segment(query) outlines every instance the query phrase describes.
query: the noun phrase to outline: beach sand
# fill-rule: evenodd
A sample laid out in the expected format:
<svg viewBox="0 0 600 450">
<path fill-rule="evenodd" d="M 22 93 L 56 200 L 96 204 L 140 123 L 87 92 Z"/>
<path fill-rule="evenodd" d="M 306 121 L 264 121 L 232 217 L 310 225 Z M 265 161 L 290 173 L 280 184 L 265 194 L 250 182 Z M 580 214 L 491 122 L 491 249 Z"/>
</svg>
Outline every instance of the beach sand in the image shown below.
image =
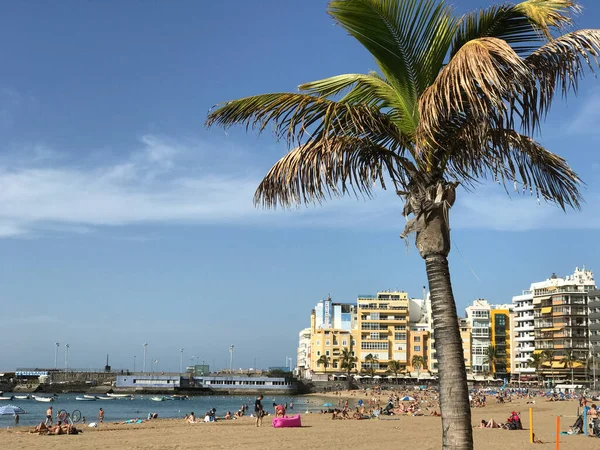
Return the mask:
<svg viewBox="0 0 600 450">
<path fill-rule="evenodd" d="M 16 449 L 146 449 L 233 449 L 237 448 L 254 449 L 338 449 L 347 448 L 355 450 L 379 448 L 412 448 L 421 450 L 441 448 L 441 419 L 436 417 L 418 417 L 394 416 L 379 420 L 331 420 L 331 415 L 313 414 L 302 414 L 303 428 L 275 429 L 270 426 L 272 418 L 266 417 L 262 428 L 256 428 L 253 419 L 249 417 L 236 420 L 213 423 L 186 424 L 183 420 L 156 420 L 138 425 L 104 424 L 98 429 L 84 428 L 84 434 L 72 436 L 41 436 L 27 433 L 26 427 L 0 431 L 0 440 L 3 448 Z M 554 433 L 557 415 L 569 416 L 561 418 L 561 431 L 566 431 L 574 421 L 578 403 L 574 401 L 553 402 L 537 399 L 534 408 L 534 428 L 536 435 L 545 444 L 529 445 L 529 430 L 511 431 L 496 429 L 474 429 L 475 449 L 521 450 L 525 447 L 554 448 Z M 471 410 L 473 425 L 492 418 L 504 422 L 512 410 L 520 412 L 524 428 L 529 428 L 528 406 L 523 399 L 509 404 L 491 404 L 486 407 Z M 581 436 L 560 435 L 560 448 L 566 450 L 600 448 L 600 439 Z M 349 397 L 350 403 L 355 403 L 357 397 Z"/>
</svg>

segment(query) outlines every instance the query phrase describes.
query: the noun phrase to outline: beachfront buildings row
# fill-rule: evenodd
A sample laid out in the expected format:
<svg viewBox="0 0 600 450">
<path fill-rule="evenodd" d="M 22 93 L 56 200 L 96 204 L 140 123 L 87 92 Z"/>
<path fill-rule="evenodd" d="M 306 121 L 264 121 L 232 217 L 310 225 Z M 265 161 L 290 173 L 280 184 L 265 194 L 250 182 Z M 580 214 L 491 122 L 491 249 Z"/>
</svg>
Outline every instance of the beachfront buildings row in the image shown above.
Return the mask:
<svg viewBox="0 0 600 450">
<path fill-rule="evenodd" d="M 513 297 L 511 304 L 490 304 L 486 299 L 478 299 L 466 308 L 465 317 L 458 320 L 463 344 L 464 360 L 470 380 L 476 381 L 491 378 L 521 382 L 543 381 L 554 384 L 571 380 L 580 382 L 593 378 L 597 362 L 600 358 L 600 291 L 596 290 L 593 274 L 590 270 L 576 268 L 573 274 L 565 277 L 552 276 L 545 280 L 531 283 L 529 289 Z M 319 301 L 310 314 L 310 327 L 299 332 L 298 371 L 303 378 L 319 380 L 328 379 L 330 375 L 348 373 L 348 368 L 342 367 L 344 351 L 349 352 L 357 358 L 355 373 L 370 373 L 383 378 L 393 373 L 392 360 L 399 364 L 399 372 L 410 377 L 433 378 L 438 370 L 435 348 L 435 333 L 432 324 L 430 297 L 425 291 L 422 299 L 411 298 L 404 291 L 383 291 L 373 295 L 359 295 L 355 303 L 338 303 L 329 298 Z"/>
</svg>

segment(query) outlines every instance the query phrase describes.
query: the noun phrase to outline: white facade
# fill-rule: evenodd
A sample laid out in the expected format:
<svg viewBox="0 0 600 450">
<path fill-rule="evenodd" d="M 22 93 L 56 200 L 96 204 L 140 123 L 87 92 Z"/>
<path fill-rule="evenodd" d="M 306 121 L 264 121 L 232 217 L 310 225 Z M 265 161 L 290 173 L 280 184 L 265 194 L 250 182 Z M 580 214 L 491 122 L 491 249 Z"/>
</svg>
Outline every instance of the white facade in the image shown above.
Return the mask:
<svg viewBox="0 0 600 450">
<path fill-rule="evenodd" d="M 523 375 L 530 376 L 535 373 L 535 369 L 528 366 L 535 349 L 533 291 L 525 291 L 520 295 L 514 296 L 512 300 L 514 308 L 514 340 L 515 344 L 512 348 L 511 355 L 511 362 L 512 372 L 518 380 Z"/>
<path fill-rule="evenodd" d="M 473 374 L 489 372 L 489 366 L 485 361 L 488 349 L 491 344 L 491 337 L 490 314 L 491 307 L 487 301 L 483 299 L 479 299 L 474 301 L 472 305 L 466 308 L 467 321 L 470 325 L 472 334 L 471 347 L 471 369 Z"/>
<path fill-rule="evenodd" d="M 299 332 L 299 343 L 297 357 L 297 371 L 298 375 L 302 378 L 310 378 L 311 352 L 311 328 L 306 328 Z"/>
</svg>

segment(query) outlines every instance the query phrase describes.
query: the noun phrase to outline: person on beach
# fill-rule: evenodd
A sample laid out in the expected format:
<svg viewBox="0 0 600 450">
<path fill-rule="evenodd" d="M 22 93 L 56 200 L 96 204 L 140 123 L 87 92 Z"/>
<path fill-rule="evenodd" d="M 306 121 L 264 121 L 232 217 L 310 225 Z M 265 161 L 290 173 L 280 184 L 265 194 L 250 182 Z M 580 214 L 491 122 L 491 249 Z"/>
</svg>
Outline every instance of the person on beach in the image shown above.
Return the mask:
<svg viewBox="0 0 600 450">
<path fill-rule="evenodd" d="M 104 416 L 104 412 L 102 408 L 99 409 L 98 418 L 100 423 L 103 423 Z"/>
<path fill-rule="evenodd" d="M 190 412 L 189 416 L 186 416 L 186 422 L 189 423 L 195 423 L 197 422 L 195 417 L 194 412 Z"/>
<path fill-rule="evenodd" d="M 20 418 L 19 414 L 17 413 L 15 413 L 14 416 L 14 421 L 15 427 L 18 426 Z"/>
<path fill-rule="evenodd" d="M 263 412 L 263 407 L 262 402 L 263 396 L 259 395 L 255 401 L 255 407 L 254 405 L 256 420 L 256 425 L 257 427 L 262 426 Z"/>
<path fill-rule="evenodd" d="M 46 414 L 46 418 L 45 425 L 47 426 L 51 426 L 53 422 L 53 407 L 51 406 L 47 409 Z"/>
</svg>

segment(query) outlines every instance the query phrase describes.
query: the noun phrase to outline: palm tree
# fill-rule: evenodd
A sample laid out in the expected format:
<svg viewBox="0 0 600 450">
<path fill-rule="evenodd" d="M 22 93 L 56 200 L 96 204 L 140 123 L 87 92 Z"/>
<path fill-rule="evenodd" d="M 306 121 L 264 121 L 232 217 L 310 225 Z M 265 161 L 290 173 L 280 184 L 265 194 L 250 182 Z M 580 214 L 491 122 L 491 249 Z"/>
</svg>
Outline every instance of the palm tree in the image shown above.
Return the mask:
<svg viewBox="0 0 600 450">
<path fill-rule="evenodd" d="M 600 46 L 600 30 L 565 31 L 572 23 L 572 13 L 580 10 L 576 0 L 526 0 L 516 4 L 503 3 L 458 17 L 444 0 L 330 0 L 328 14 L 373 55 L 379 72 L 340 75 L 301 85 L 300 92 L 263 94 L 222 103 L 209 113 L 207 125 L 231 126 L 239 123 L 262 132 L 272 123 L 276 137 L 287 141 L 292 150 L 272 167 L 255 192 L 255 204 L 268 207 L 315 203 L 345 194 L 370 197 L 377 186 L 392 188 L 404 202 L 403 214 L 408 220 L 401 238 L 416 233 L 415 245 L 425 262 L 431 294 L 433 325 L 440 339 L 436 341 L 439 369 L 440 399 L 444 448 L 472 449 L 472 432 L 467 383 L 460 335 L 447 258 L 451 248 L 449 217 L 459 186 L 474 188 L 478 180 L 488 178 L 563 207 L 580 207 L 579 178 L 563 159 L 542 147 L 534 138 L 557 92 L 574 92 L 587 67 L 597 63 Z"/>
<path fill-rule="evenodd" d="M 574 374 L 573 367 L 575 362 L 579 362 L 580 360 L 579 359 L 572 349 L 568 349 L 570 350 L 566 350 L 565 355 L 562 360 L 565 362 L 565 368 L 570 369 L 571 377 L 571 384 L 573 387 L 574 383 Z"/>
<path fill-rule="evenodd" d="M 376 367 L 375 369 L 375 364 L 378 363 L 378 356 L 370 353 L 365 357 L 364 364 L 364 369 L 365 373 L 371 377 L 371 378 L 375 376 L 377 372 Z"/>
<path fill-rule="evenodd" d="M 350 376 L 352 369 L 356 368 L 356 364 L 358 360 L 356 356 L 355 357 L 350 349 L 344 348 L 342 351 L 340 359 L 340 369 L 346 370 L 347 376 L 347 380 L 348 388 L 350 388 Z"/>
<path fill-rule="evenodd" d="M 494 345 L 490 345 L 488 348 L 483 360 L 483 364 L 486 364 L 490 366 L 492 376 L 496 377 L 495 376 L 496 370 L 496 365 L 499 359 L 498 351 Z"/>
<path fill-rule="evenodd" d="M 399 361 L 393 360 L 388 363 L 388 370 L 394 374 L 396 381 L 397 384 L 398 382 L 398 373 L 402 371 L 404 368 L 404 364 Z"/>
<path fill-rule="evenodd" d="M 535 353 L 530 356 L 530 360 L 527 362 L 528 366 L 534 368 L 535 370 L 537 379 L 539 385 L 540 379 L 540 370 L 544 361 L 543 355 L 540 353 Z"/>
<path fill-rule="evenodd" d="M 325 375 L 327 372 L 327 368 L 330 364 L 330 357 L 325 355 L 321 355 L 317 360 L 317 366 L 322 365 L 323 365 Z"/>
<path fill-rule="evenodd" d="M 424 360 L 423 356 L 418 355 L 414 355 L 411 360 L 411 364 L 413 368 L 417 369 L 417 379 L 421 378 L 420 377 L 420 373 L 422 367 L 423 368 L 425 364 L 425 360 Z"/>
<path fill-rule="evenodd" d="M 543 362 L 542 367 L 544 363 L 549 362 L 550 371 L 551 375 L 550 378 L 552 381 L 554 387 L 554 369 L 553 365 L 554 355 L 554 351 L 550 349 L 546 349 L 548 350 L 544 350 L 541 354 Z"/>
</svg>

